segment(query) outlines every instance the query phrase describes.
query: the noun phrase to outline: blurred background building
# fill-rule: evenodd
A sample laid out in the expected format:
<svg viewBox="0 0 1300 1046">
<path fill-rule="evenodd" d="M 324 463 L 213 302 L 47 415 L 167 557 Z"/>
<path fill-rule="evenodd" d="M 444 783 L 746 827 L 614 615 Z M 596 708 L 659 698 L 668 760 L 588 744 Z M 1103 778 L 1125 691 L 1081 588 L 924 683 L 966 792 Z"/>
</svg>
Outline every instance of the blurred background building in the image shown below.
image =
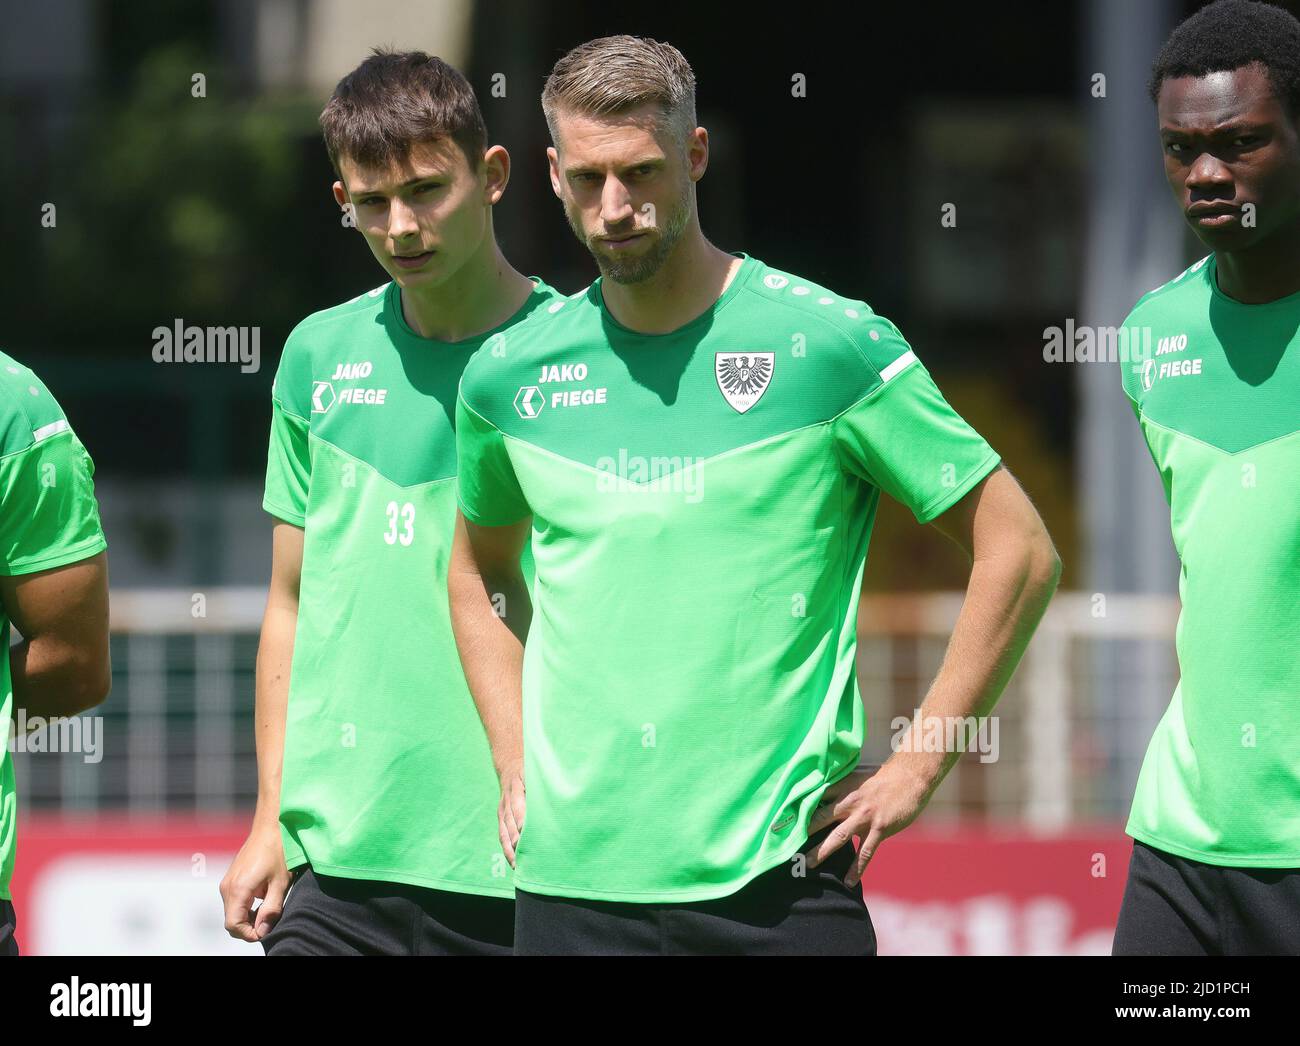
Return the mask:
<svg viewBox="0 0 1300 1046">
<path fill-rule="evenodd" d="M 0 4 L 0 259 L 0 346 L 43 376 L 93 455 L 113 578 L 115 688 L 105 706 L 102 762 L 37 753 L 17 756 L 22 814 L 17 882 L 28 904 L 28 950 L 72 950 L 97 925 L 118 948 L 246 951 L 222 940 L 216 888 L 257 792 L 251 717 L 256 636 L 270 563 L 270 521 L 260 508 L 272 379 L 285 336 L 301 318 L 385 281 L 361 238 L 341 224 L 316 118 L 337 80 L 380 44 L 435 52 L 465 71 L 479 95 L 492 139 L 511 149 L 515 171 L 495 224 L 513 264 L 572 293 L 596 275 L 547 185 L 539 91 L 552 62 L 593 36 L 626 31 L 672 41 L 692 62 L 713 154 L 698 196 L 707 236 L 865 301 L 898 323 L 956 408 L 990 440 L 1039 506 L 1065 561 L 1062 592 L 1001 705 L 999 758 L 964 757 L 920 824 L 883 848 L 868 885 L 884 951 L 1107 951 L 1128 851 L 1121 831 L 1142 751 L 1175 683 L 1172 639 L 1177 575 L 1161 488 L 1120 388 L 1119 364 L 1046 362 L 1046 328 L 1119 325 L 1135 300 L 1200 256 L 1165 188 L 1146 78 L 1157 48 L 1194 0 L 1072 0 L 1058 4 L 978 5 L 659 4 L 635 14 L 584 1 L 558 6 L 500 0 L 263 0 L 51 0 Z M 874 760 L 888 755 L 892 718 L 911 715 L 937 668 L 967 574 L 962 555 L 896 505 L 883 504 L 868 563 L 859 667 Z M 152 329 L 177 323 L 259 328 L 261 369 L 154 363 Z M 108 860 L 121 863 L 117 901 L 69 911 L 79 869 L 100 884 Z M 148 915 L 147 892 L 171 889 L 196 907 L 184 928 Z"/>
</svg>

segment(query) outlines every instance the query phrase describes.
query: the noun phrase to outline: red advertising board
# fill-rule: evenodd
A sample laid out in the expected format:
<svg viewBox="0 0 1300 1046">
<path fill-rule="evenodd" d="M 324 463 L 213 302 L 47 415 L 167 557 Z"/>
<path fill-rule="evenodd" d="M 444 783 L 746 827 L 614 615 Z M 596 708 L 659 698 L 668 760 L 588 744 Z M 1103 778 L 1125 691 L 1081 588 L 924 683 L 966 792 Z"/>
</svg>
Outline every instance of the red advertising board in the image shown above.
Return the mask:
<svg viewBox="0 0 1300 1046">
<path fill-rule="evenodd" d="M 864 877 L 864 891 L 877 933 L 880 954 L 1108 954 L 1132 845 L 1117 827 L 1106 826 L 1041 837 L 1021 831 L 970 828 L 950 832 L 915 826 L 882 844 Z M 250 819 L 240 818 L 22 818 L 13 893 L 23 954 L 207 954 L 260 955 L 262 949 L 231 940 L 225 933 L 218 885 L 244 837 Z"/>
</svg>

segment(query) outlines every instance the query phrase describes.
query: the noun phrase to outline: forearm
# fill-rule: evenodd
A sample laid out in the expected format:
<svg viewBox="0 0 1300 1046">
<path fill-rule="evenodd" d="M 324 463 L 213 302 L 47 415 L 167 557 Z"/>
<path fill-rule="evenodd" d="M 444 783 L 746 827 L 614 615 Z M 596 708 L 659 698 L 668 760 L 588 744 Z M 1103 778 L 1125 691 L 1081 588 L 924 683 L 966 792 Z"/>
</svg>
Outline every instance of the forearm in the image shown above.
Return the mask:
<svg viewBox="0 0 1300 1046">
<path fill-rule="evenodd" d="M 1019 662 L 1055 590 L 1059 575 L 1059 562 L 1045 533 L 1039 541 L 1011 543 L 974 561 L 965 598 L 940 669 L 920 709 L 920 731 L 933 731 L 936 718 L 943 727 L 940 736 L 949 737 L 947 724 L 989 715 Z M 927 751 L 930 745 L 906 744 L 890 757 L 928 782 L 932 793 L 961 755 L 961 750 Z"/>
<path fill-rule="evenodd" d="M 256 663 L 255 702 L 255 736 L 258 771 L 258 793 L 254 821 L 264 825 L 278 822 L 279 814 L 284 744 L 291 667 L 297 621 L 297 606 L 269 603 L 264 616 Z"/>
<path fill-rule="evenodd" d="M 522 674 L 524 642 L 531 618 L 531 604 L 524 575 L 519 571 L 484 576 L 469 561 L 463 561 L 449 572 L 449 594 L 453 632 L 469 689 L 487 736 L 498 776 L 522 766 L 523 750 L 522 725 Z"/>
</svg>

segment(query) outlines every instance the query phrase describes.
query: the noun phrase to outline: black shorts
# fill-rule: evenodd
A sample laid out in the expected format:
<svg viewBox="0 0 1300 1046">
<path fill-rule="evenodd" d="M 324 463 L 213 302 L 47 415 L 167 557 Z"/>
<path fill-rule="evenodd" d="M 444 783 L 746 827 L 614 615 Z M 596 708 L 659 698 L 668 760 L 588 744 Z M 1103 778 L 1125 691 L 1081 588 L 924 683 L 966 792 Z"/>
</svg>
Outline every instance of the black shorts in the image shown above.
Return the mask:
<svg viewBox="0 0 1300 1046">
<path fill-rule="evenodd" d="M 1135 841 L 1112 950 L 1112 955 L 1300 955 L 1300 868 L 1274 869 L 1216 866 L 1180 857 Z"/>
<path fill-rule="evenodd" d="M 848 843 L 817 868 L 809 869 L 792 859 L 762 873 L 733 894 L 718 899 L 686 903 L 628 903 L 545 896 L 516 889 L 515 955 L 876 955 L 876 937 L 860 886 L 849 888 L 842 882 L 856 856 Z"/>
<path fill-rule="evenodd" d="M 280 920 L 261 941 L 268 956 L 311 955 L 511 955 L 515 904 L 509 899 L 458 893 L 400 884 L 320 875 L 304 865 L 289 891 Z"/>
<path fill-rule="evenodd" d="M 16 913 L 12 902 L 4 899 L 0 904 L 0 957 L 15 957 L 19 955 L 16 939 Z"/>
</svg>

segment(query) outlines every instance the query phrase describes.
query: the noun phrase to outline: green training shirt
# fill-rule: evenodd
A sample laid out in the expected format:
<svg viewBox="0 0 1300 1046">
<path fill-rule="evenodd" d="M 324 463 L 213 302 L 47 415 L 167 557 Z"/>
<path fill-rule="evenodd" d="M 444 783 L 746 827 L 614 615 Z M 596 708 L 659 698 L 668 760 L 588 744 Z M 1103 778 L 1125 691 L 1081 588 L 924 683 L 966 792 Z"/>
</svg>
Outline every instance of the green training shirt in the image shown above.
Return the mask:
<svg viewBox="0 0 1300 1046">
<path fill-rule="evenodd" d="M 895 326 L 865 305 L 743 255 L 742 267 L 711 309 L 672 334 L 644 335 L 622 328 L 604 307 L 600 279 L 580 294 L 555 301 L 507 334 L 502 353 L 478 355 L 464 371 L 458 404 L 461 510 L 475 524 L 502 525 L 533 515 L 534 606 L 522 672 L 527 815 L 517 851 L 516 887 L 543 894 L 637 902 L 688 901 L 724 896 L 795 853 L 806 840 L 809 818 L 827 786 L 856 768 L 865 732 L 854 667 L 858 597 L 868 542 L 882 489 L 927 523 L 961 498 L 998 464 L 995 452 L 950 408 Z"/>
<path fill-rule="evenodd" d="M 94 464 L 53 396 L 31 370 L 0 351 L 0 573 L 6 576 L 24 575 L 63 566 L 97 555 L 106 548 L 93 487 Z M 9 653 L 10 620 L 0 605 L 0 633 L 4 638 L 0 661 L 0 740 L 6 742 L 0 756 L 0 899 L 9 900 L 15 852 L 17 806 L 13 763 L 8 743 L 15 711 Z"/>
<path fill-rule="evenodd" d="M 322 874 L 493 896 L 512 897 L 511 870 L 501 853 L 497 827 L 498 786 L 485 734 L 463 676 L 448 616 L 447 569 L 455 516 L 454 400 L 461 372 L 473 353 L 555 295 L 540 283 L 514 318 L 496 331 L 452 344 L 420 337 L 405 323 L 397 285 L 391 283 L 305 318 L 289 335 L 276 376 L 264 508 L 274 516 L 304 529 L 304 550 L 286 722 L 280 817 L 288 867 L 309 863 Z"/>
<path fill-rule="evenodd" d="M 1140 300 L 1124 324 L 1130 331 L 1150 329 L 1150 358 L 1123 365 L 1123 381 L 1170 503 L 1172 535 L 1181 564 L 1179 587 L 1182 606 L 1175 639 L 1181 679 L 1151 741 L 1141 770 L 1127 832 L 1148 845 L 1186 858 L 1223 866 L 1300 867 L 1300 481 L 1300 293 L 1268 304 L 1243 305 L 1218 290 L 1213 254 Z"/>
</svg>

